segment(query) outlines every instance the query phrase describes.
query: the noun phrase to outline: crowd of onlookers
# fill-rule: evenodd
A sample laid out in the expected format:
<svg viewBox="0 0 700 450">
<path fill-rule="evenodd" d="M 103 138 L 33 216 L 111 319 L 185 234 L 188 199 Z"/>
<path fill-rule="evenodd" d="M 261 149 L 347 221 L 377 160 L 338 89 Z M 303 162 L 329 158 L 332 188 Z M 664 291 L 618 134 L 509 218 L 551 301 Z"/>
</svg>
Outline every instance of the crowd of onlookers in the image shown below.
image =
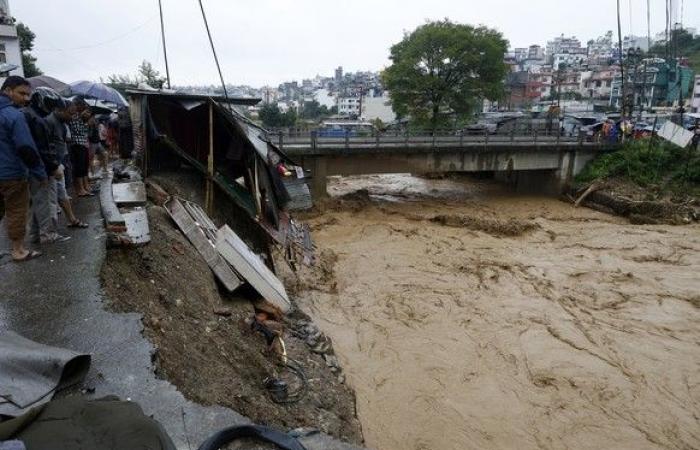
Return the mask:
<svg viewBox="0 0 700 450">
<path fill-rule="evenodd" d="M 99 188 L 92 185 L 92 181 L 107 173 L 110 155 L 118 154 L 118 127 L 116 114 L 95 115 L 84 97 L 77 96 L 68 101 L 50 88 L 42 87 L 32 89 L 28 81 L 21 77 L 12 76 L 6 79 L 0 90 L 0 202 L 4 205 L 0 210 L 4 215 L 8 236 L 12 243 L 12 257 L 14 261 L 25 261 L 41 255 L 38 250 L 31 250 L 24 246 L 28 229 L 31 242 L 42 245 L 68 241 L 70 237 L 60 233 L 59 218 L 62 212 L 67 228 L 83 229 L 90 226 L 75 215 L 72 205 L 75 199 L 93 197 Z"/>
</svg>

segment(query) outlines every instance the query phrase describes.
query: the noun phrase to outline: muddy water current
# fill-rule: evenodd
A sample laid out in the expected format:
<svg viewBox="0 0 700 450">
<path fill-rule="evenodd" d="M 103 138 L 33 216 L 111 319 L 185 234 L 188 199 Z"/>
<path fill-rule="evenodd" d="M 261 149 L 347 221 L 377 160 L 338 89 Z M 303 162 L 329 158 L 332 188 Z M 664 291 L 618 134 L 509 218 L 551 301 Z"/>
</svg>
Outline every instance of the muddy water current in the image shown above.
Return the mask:
<svg viewBox="0 0 700 450">
<path fill-rule="evenodd" d="M 329 189 L 337 199 L 324 212 L 309 219 L 320 256 L 319 268 L 302 276 L 298 294 L 301 304 L 333 341 L 349 383 L 357 392 L 357 408 L 368 447 L 383 450 L 408 449 L 660 449 L 700 449 L 700 226 L 636 226 L 621 219 L 545 197 L 518 197 L 491 182 L 461 179 L 429 180 L 404 175 L 334 178 Z"/>
</svg>

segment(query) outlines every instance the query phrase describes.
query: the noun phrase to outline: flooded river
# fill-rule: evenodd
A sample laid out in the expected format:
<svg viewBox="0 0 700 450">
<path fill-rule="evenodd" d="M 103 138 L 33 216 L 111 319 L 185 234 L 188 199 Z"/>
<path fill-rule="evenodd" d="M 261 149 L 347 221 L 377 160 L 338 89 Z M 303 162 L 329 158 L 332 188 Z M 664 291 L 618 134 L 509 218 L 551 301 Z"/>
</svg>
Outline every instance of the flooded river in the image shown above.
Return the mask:
<svg viewBox="0 0 700 450">
<path fill-rule="evenodd" d="M 310 221 L 321 256 L 320 269 L 304 275 L 298 295 L 304 308 L 332 340 L 351 386 L 356 390 L 358 411 L 368 447 L 380 450 L 413 449 L 659 449 L 700 449 L 700 226 L 636 226 L 624 220 L 548 198 L 515 196 L 492 182 L 468 180 L 428 180 L 402 175 L 335 178 L 328 189 L 344 199 Z"/>
</svg>

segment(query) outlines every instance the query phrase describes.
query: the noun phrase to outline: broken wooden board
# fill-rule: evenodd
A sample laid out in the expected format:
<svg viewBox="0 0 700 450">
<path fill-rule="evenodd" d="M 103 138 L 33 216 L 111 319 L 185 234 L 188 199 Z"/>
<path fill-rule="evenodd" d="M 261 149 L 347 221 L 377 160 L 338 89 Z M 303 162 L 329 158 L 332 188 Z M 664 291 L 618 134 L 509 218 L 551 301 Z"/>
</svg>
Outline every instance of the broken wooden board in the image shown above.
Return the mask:
<svg viewBox="0 0 700 450">
<path fill-rule="evenodd" d="M 146 190 L 143 182 L 131 182 L 129 183 L 124 183 L 112 184 L 112 192 L 115 203 L 120 206 L 141 206 L 146 204 Z"/>
<path fill-rule="evenodd" d="M 166 210 L 184 234 L 205 260 L 215 275 L 229 292 L 232 292 L 243 284 L 243 280 L 233 271 L 226 261 L 217 251 L 214 246 L 207 238 L 202 230 L 177 198 L 172 198 L 164 204 Z"/>
<path fill-rule="evenodd" d="M 131 243 L 135 245 L 142 245 L 150 242 L 150 233 L 147 212 L 145 208 L 136 208 L 132 210 L 121 214 L 126 223 L 126 233 L 128 236 Z"/>
<path fill-rule="evenodd" d="M 282 282 L 276 276 L 264 263 L 226 224 L 225 225 L 217 231 L 216 249 L 234 269 L 241 276 L 261 295 L 268 301 L 280 309 L 283 313 L 287 313 L 291 308 L 291 303 Z"/>
</svg>

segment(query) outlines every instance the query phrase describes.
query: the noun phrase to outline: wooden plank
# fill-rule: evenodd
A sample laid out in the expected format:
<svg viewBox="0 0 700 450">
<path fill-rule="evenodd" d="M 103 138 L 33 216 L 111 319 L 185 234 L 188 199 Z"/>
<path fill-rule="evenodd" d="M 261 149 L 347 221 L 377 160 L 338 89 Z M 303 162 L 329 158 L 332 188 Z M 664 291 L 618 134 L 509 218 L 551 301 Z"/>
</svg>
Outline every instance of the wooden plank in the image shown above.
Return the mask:
<svg viewBox="0 0 700 450">
<path fill-rule="evenodd" d="M 225 225 L 217 231 L 216 249 L 236 271 L 240 275 L 262 296 L 285 313 L 291 309 L 291 304 L 283 284 L 276 276 L 264 263 L 228 226 Z"/>
<path fill-rule="evenodd" d="M 177 225 L 204 259 L 217 277 L 228 291 L 232 292 L 243 284 L 243 280 L 233 271 L 226 261 L 217 251 L 214 246 L 206 237 L 204 233 L 186 210 L 180 201 L 175 198 L 171 198 L 164 206 Z"/>
<path fill-rule="evenodd" d="M 146 202 L 146 192 L 144 182 L 133 182 L 131 183 L 120 183 L 112 185 L 112 192 L 115 204 L 122 206 L 143 206 Z"/>
<path fill-rule="evenodd" d="M 145 208 L 137 208 L 122 214 L 123 217 L 126 223 L 127 234 L 131 242 L 136 245 L 141 245 L 149 243 L 151 239 L 150 234 L 147 212 Z"/>
</svg>

